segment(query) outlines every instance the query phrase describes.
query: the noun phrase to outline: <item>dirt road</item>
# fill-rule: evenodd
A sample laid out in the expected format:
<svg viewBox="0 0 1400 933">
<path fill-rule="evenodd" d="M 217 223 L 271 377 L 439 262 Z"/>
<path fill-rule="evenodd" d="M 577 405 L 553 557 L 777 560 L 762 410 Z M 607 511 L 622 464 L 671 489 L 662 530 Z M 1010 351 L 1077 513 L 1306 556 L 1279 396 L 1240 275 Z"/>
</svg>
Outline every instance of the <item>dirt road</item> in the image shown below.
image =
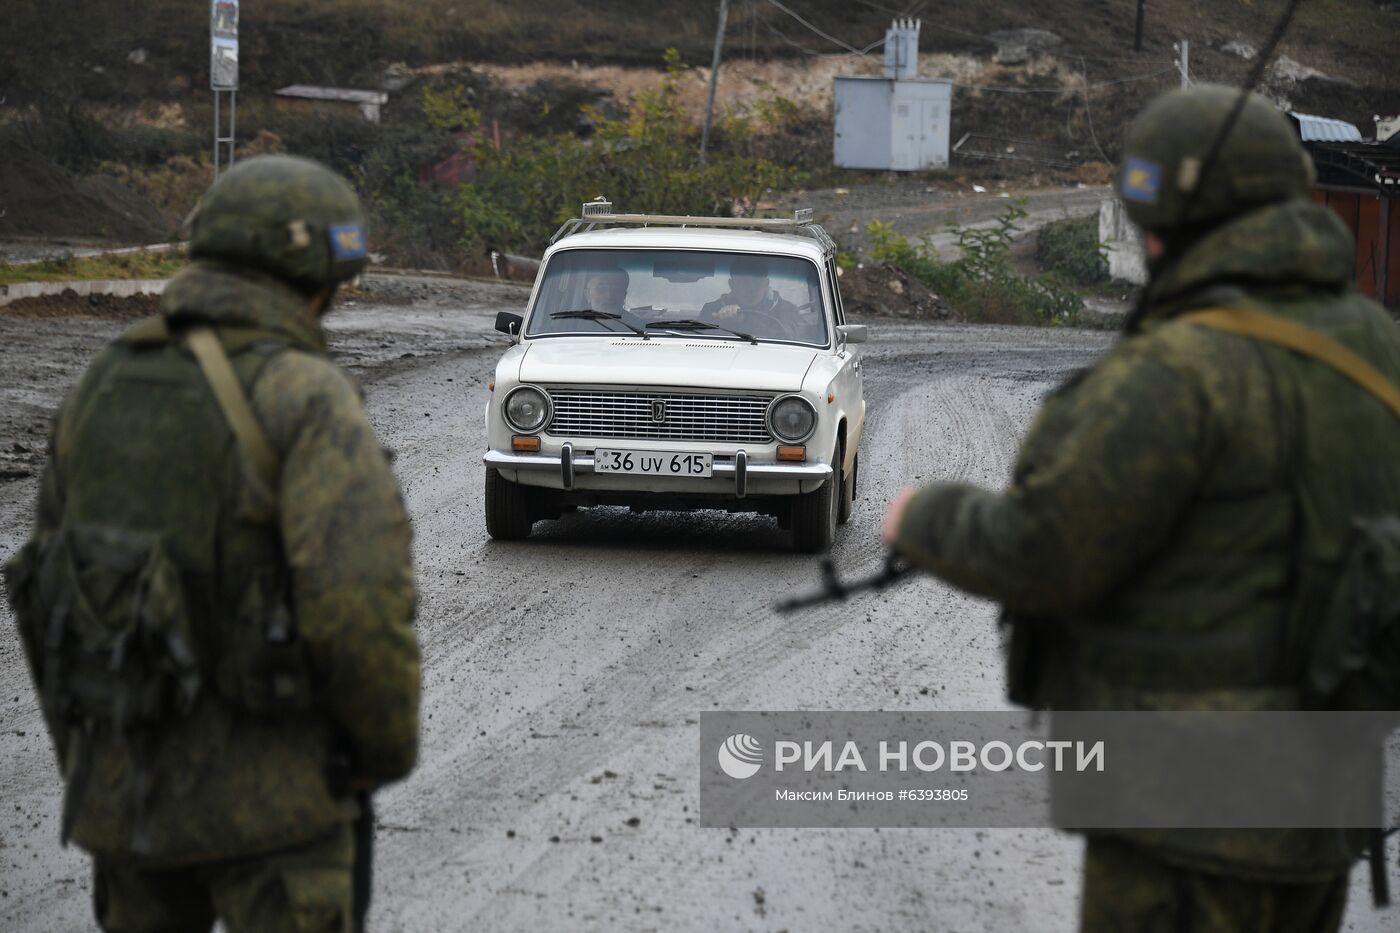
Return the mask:
<svg viewBox="0 0 1400 933">
<path fill-rule="evenodd" d="M 992 227 L 1013 202 L 1022 204 L 1027 214 L 1015 227 L 1021 236 L 1051 221 L 1098 212 L 1101 201 L 1112 194 L 1107 186 L 1029 189 L 1007 188 L 995 185 L 985 192 L 930 187 L 919 177 L 896 177 L 885 182 L 782 194 L 773 204 L 782 210 L 812 207 L 815 219 L 827 229 L 843 249 L 867 255 L 872 242 L 867 229 L 872 220 L 890 224 L 895 231 L 916 240 L 927 237 L 944 259 L 957 258 L 957 235 L 947 229 L 951 223 L 978 229 Z"/>
<path fill-rule="evenodd" d="M 1049 831 L 731 831 L 698 828 L 697 713 L 709 709 L 1004 709 L 993 607 L 922 580 L 884 595 L 787 618 L 770 611 L 773 600 L 814 583 L 815 563 L 787 552 L 784 537 L 769 520 L 709 513 L 631 516 L 619 510 L 571 516 L 520 544 L 492 544 L 485 535 L 481 502 L 482 409 L 501 338 L 490 329 L 494 311 L 523 304 L 521 289 L 473 285 L 450 289 L 404 284 L 414 303 L 347 308 L 330 319 L 334 352 L 363 380 L 374 425 L 391 448 L 415 525 L 415 557 L 422 593 L 419 633 L 425 659 L 422 762 L 412 779 L 381 794 L 374 927 L 391 931 L 576 929 L 1072 931 L 1078 894 L 1079 842 Z M 856 516 L 839 538 L 834 557 L 853 571 L 875 567 L 880 506 L 900 486 L 939 477 L 999 484 L 1041 394 L 1110 343 L 1103 333 L 876 322 L 867 352 L 867 394 L 871 407 Z M 0 930 L 63 931 L 87 928 L 89 877 L 80 853 L 58 849 L 59 781 L 7 613 L 0 627 Z M 63 389 L 116 326 L 93 321 L 0 321 L 0 396 L 5 412 L 3 447 L 38 445 L 36 429 Z M 0 556 L 12 553 L 28 527 L 36 479 L 22 476 L 0 483 Z M 1373 913 L 1357 880 L 1348 930 L 1380 931 L 1387 916 Z"/>
</svg>

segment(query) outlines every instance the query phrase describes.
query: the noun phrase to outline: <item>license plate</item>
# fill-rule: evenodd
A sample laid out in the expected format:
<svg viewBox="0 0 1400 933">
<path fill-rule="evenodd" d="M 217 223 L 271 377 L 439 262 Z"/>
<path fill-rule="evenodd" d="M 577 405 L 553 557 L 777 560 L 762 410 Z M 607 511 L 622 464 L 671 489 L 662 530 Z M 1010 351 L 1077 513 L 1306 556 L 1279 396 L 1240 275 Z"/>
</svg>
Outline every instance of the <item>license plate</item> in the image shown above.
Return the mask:
<svg viewBox="0 0 1400 933">
<path fill-rule="evenodd" d="M 600 473 L 615 473 L 706 478 L 711 477 L 713 456 L 709 453 L 687 453 L 650 451 L 598 449 L 595 453 L 594 470 Z"/>
</svg>

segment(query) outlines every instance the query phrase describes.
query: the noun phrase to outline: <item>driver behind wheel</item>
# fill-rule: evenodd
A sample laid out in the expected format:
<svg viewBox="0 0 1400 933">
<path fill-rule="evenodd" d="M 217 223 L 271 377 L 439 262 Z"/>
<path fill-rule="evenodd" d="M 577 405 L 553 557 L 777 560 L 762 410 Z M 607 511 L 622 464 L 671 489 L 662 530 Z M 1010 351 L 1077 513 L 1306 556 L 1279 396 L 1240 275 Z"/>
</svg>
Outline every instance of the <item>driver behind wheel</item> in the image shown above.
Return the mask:
<svg viewBox="0 0 1400 933">
<path fill-rule="evenodd" d="M 745 256 L 734 259 L 730 266 L 729 291 L 701 307 L 701 318 L 721 322 L 749 319 L 761 324 L 769 320 L 786 327 L 798 310 L 795 305 L 782 297 L 770 287 L 767 261 L 760 257 Z M 762 329 L 772 330 L 771 326 Z"/>
</svg>

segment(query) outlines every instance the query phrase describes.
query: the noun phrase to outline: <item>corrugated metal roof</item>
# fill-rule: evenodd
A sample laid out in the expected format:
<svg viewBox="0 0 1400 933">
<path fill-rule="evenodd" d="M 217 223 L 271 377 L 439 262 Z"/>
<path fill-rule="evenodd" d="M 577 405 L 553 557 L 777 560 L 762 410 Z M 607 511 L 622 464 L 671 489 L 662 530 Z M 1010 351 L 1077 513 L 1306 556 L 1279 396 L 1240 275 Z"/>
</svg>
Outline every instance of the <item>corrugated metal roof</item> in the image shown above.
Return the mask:
<svg viewBox="0 0 1400 933">
<path fill-rule="evenodd" d="M 281 96 L 320 100 L 330 100 L 357 103 L 385 104 L 389 96 L 382 92 L 301 85 L 291 85 L 278 90 L 274 94 Z"/>
<path fill-rule="evenodd" d="M 1298 127 L 1303 142 L 1362 142 L 1362 136 L 1358 128 L 1354 125 L 1341 120 L 1293 112 L 1288 113 Z"/>
</svg>

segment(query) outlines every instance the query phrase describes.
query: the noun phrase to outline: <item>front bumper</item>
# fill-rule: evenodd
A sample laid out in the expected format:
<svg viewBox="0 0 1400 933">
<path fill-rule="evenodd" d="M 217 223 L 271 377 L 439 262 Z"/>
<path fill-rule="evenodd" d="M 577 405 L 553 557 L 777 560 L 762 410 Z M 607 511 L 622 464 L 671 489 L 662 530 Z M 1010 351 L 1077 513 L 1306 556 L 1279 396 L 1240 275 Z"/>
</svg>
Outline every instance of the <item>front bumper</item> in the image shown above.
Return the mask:
<svg viewBox="0 0 1400 933">
<path fill-rule="evenodd" d="M 559 453 L 519 453 L 490 450 L 482 457 L 485 465 L 502 471 L 506 478 L 529 484 L 567 490 L 582 488 L 618 490 L 633 489 L 653 492 L 680 491 L 744 497 L 750 494 L 789 495 L 814 491 L 833 477 L 832 465 L 820 463 L 751 462 L 745 451 L 740 450 L 731 458 L 715 458 L 712 464 L 712 476 L 704 479 L 615 473 L 599 474 L 594 472 L 593 454 L 575 454 L 571 443 L 565 443 Z"/>
</svg>

